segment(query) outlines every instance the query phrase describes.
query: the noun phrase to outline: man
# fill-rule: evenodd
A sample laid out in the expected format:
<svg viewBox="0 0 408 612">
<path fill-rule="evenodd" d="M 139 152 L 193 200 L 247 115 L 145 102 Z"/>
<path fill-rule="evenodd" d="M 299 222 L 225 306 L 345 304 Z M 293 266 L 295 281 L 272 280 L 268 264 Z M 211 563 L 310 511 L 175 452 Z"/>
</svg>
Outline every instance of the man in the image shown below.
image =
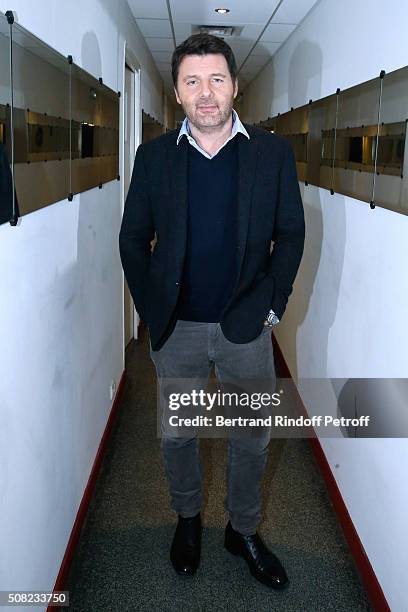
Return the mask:
<svg viewBox="0 0 408 612">
<path fill-rule="evenodd" d="M 124 270 L 137 310 L 149 327 L 152 356 L 159 380 L 172 377 L 201 381 L 207 380 L 213 364 L 218 380 L 275 379 L 270 329 L 283 315 L 302 256 L 304 239 L 304 219 L 293 154 L 288 142 L 276 136 L 242 123 L 232 107 L 238 88 L 236 63 L 231 49 L 222 39 L 199 33 L 187 39 L 173 52 L 172 71 L 176 98 L 186 114 L 183 126 L 138 148 L 120 234 L 120 251 Z M 226 507 L 230 517 L 225 534 L 225 547 L 232 553 L 244 557 L 254 578 L 274 588 L 281 588 L 289 581 L 284 568 L 255 531 L 260 518 L 261 486 L 270 434 L 228 440 Z M 178 574 L 193 575 L 199 566 L 201 539 L 201 470 L 197 437 L 180 437 L 162 434 L 161 446 L 174 510 L 178 513 L 178 522 L 170 552 L 171 562 Z M 150 243 L 156 234 L 157 242 L 151 254 Z"/>
</svg>

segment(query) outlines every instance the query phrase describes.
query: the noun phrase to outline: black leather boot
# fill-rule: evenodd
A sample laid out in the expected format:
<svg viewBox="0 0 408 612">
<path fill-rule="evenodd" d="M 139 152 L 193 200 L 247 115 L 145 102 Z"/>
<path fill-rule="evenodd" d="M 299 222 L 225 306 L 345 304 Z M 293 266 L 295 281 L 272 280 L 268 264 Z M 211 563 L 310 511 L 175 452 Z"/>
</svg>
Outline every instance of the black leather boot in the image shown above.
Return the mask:
<svg viewBox="0 0 408 612">
<path fill-rule="evenodd" d="M 243 535 L 233 529 L 229 521 L 225 531 L 225 547 L 231 554 L 242 556 L 246 561 L 249 567 L 251 574 L 259 581 L 266 585 L 276 589 L 282 588 L 289 583 L 288 578 L 284 569 L 277 557 L 268 549 L 258 534 L 252 535 Z"/>
<path fill-rule="evenodd" d="M 178 522 L 170 551 L 170 558 L 174 568 L 179 575 L 191 576 L 194 575 L 199 565 L 201 548 L 201 533 L 202 529 L 200 513 L 195 516 L 190 518 L 184 518 L 179 516 Z"/>
</svg>

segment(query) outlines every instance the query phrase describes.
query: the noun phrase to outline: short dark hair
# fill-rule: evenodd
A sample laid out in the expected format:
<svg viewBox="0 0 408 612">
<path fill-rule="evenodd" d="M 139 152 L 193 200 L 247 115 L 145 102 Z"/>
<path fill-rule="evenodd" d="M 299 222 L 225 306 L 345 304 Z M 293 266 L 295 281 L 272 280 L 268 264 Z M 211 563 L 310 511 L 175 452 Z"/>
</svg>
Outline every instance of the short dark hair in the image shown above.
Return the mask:
<svg viewBox="0 0 408 612">
<path fill-rule="evenodd" d="M 172 76 L 174 85 L 176 89 L 180 63 L 185 56 L 190 55 L 222 54 L 225 57 L 232 80 L 235 82 L 237 75 L 237 67 L 235 58 L 231 47 L 221 38 L 205 33 L 199 33 L 191 36 L 175 48 L 172 57 Z"/>
</svg>

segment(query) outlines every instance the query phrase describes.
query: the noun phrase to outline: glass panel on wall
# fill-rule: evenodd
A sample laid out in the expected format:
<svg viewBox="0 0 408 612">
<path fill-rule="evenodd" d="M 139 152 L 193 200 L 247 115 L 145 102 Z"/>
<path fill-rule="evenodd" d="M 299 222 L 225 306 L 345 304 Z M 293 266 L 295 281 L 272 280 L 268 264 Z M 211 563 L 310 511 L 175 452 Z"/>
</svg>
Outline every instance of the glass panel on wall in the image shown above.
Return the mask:
<svg viewBox="0 0 408 612">
<path fill-rule="evenodd" d="M 332 189 L 333 185 L 333 173 L 336 119 L 337 107 L 337 95 L 333 94 L 309 105 L 309 114 L 308 161 L 306 179 L 311 184 L 322 187 L 326 189 Z"/>
<path fill-rule="evenodd" d="M 375 141 L 377 133 L 378 119 L 378 108 L 380 88 L 380 78 L 377 78 L 339 93 L 338 115 L 336 137 L 334 173 L 334 191 L 362 200 L 371 202 L 373 191 L 375 148 Z"/>
<path fill-rule="evenodd" d="M 69 67 L 67 59 L 14 22 L 12 47 L 13 57 L 13 115 L 15 187 L 21 216 L 52 203 L 65 199 L 69 191 Z"/>
<path fill-rule="evenodd" d="M 99 143 L 100 147 L 100 182 L 103 183 L 116 179 L 119 173 L 119 134 L 118 130 L 119 122 L 119 99 L 117 93 L 105 86 L 102 87 L 101 109 L 102 112 Z"/>
<path fill-rule="evenodd" d="M 148 141 L 159 136 L 164 133 L 164 128 L 158 121 L 142 110 L 142 141 L 143 143 Z"/>
<path fill-rule="evenodd" d="M 71 92 L 72 100 L 71 106 L 72 118 L 72 177 L 71 192 L 75 194 L 92 188 L 101 184 L 102 173 L 101 168 L 101 156 L 100 131 L 103 124 L 103 107 L 102 103 L 105 87 L 94 77 L 76 65 L 72 64 Z"/>
<path fill-rule="evenodd" d="M 378 140 L 378 150 L 373 200 L 375 204 L 408 215 L 408 154 L 406 140 L 406 129 L 408 113 L 408 66 L 385 75 L 383 79 L 381 102 L 381 110 Z"/>
<path fill-rule="evenodd" d="M 271 133 L 275 133 L 277 128 L 277 121 L 278 117 L 276 116 L 274 117 L 269 117 L 265 120 L 256 125 L 261 128 L 271 132 Z"/>
<path fill-rule="evenodd" d="M 307 154 L 308 132 L 308 116 L 309 106 L 305 106 L 292 110 L 278 117 L 276 125 L 276 132 L 285 138 L 291 143 L 296 160 L 298 179 L 305 182 L 306 178 L 308 156 Z"/>
<path fill-rule="evenodd" d="M 5 223 L 11 220 L 13 216 L 13 190 L 12 167 L 11 108 L 10 45 L 10 27 L 5 16 L 0 13 L 0 224 Z"/>
</svg>

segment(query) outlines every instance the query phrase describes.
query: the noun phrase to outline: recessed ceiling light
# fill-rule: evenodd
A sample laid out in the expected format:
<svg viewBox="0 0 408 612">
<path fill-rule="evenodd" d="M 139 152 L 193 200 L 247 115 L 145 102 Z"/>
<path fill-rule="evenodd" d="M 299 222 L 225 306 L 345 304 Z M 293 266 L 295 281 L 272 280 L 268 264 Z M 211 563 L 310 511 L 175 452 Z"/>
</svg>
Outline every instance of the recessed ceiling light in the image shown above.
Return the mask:
<svg viewBox="0 0 408 612">
<path fill-rule="evenodd" d="M 231 11 L 227 8 L 219 8 L 215 9 L 215 13 L 216 12 L 220 14 L 226 14 Z"/>
</svg>

